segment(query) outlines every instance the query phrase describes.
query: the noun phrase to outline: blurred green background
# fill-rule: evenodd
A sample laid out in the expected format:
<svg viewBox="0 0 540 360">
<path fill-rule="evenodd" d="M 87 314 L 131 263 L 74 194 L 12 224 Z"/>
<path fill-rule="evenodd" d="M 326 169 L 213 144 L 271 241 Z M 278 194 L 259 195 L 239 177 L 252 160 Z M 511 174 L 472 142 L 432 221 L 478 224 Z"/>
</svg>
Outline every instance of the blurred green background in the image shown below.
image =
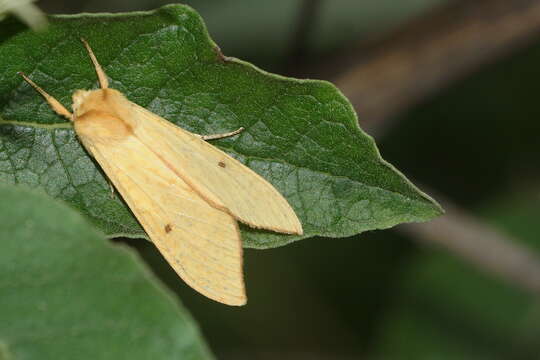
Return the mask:
<svg viewBox="0 0 540 360">
<path fill-rule="evenodd" d="M 399 227 L 391 230 L 372 232 L 345 239 L 311 239 L 268 251 L 245 250 L 245 269 L 249 300 L 247 307 L 231 308 L 207 300 L 181 282 L 150 244 L 141 240 L 128 240 L 192 313 L 219 359 L 540 359 L 540 304 L 537 297 L 513 284 L 480 270 L 469 262 L 440 248 L 422 245 L 414 237 L 400 232 Z M 540 226 L 537 219 L 540 208 L 540 173 L 537 160 L 540 128 L 540 109 L 536 98 L 540 92 L 540 40 L 492 60 L 450 85 L 441 86 L 415 105 L 392 116 L 391 126 L 376 139 L 382 156 L 416 182 L 436 191 L 498 231 L 512 235 L 515 241 L 540 257 Z M 319 76 L 311 70 L 310 77 L 332 79 L 332 73 L 344 70 L 331 62 L 333 56 L 359 44 L 368 44 L 418 18 L 429 16 L 431 10 L 451 1 L 439 0 L 359 0 L 313 1 L 318 9 L 310 16 L 309 33 L 300 45 L 294 42 L 301 11 L 306 2 L 297 0 L 256 1 L 250 0 L 193 0 L 183 2 L 195 8 L 203 17 L 213 38 L 225 54 L 249 61 L 267 71 L 303 76 L 307 69 L 324 69 Z M 43 0 L 37 4 L 48 13 L 111 12 L 152 9 L 171 2 L 152 0 L 97 0 L 65 1 Z M 363 121 L 362 108 L 357 108 L 361 126 Z"/>
</svg>

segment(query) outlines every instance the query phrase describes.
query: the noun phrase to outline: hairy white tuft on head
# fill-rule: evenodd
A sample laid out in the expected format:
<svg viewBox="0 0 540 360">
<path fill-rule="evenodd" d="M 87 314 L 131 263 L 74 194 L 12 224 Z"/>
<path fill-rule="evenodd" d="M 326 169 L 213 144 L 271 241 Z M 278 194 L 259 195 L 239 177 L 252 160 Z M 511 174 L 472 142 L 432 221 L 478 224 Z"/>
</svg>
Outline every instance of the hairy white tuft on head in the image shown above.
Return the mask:
<svg viewBox="0 0 540 360">
<path fill-rule="evenodd" d="M 84 102 L 85 100 L 92 91 L 90 90 L 77 90 L 73 93 L 72 98 L 73 102 L 72 107 L 74 113 L 77 114 L 80 107 Z"/>
</svg>

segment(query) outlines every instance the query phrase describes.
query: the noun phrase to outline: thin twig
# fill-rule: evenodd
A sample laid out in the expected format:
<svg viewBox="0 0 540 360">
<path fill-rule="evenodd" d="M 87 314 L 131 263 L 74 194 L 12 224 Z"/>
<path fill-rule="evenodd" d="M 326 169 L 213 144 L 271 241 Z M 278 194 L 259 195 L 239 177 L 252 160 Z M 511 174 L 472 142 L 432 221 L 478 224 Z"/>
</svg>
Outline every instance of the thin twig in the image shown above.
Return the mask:
<svg viewBox="0 0 540 360">
<path fill-rule="evenodd" d="M 484 65 L 524 46 L 540 34 L 540 0 L 462 0 L 433 11 L 380 41 L 369 48 L 362 47 L 331 61 L 326 60 L 325 64 L 331 64 L 334 74 L 333 81 L 354 104 L 359 113 L 362 127 L 375 136 L 383 132 L 386 127 L 392 125 L 390 120 L 396 115 L 442 88 L 472 72 Z"/>
<path fill-rule="evenodd" d="M 531 250 L 524 246 L 517 240 L 491 226 L 481 219 L 447 200 L 443 200 L 440 195 L 436 197 L 441 202 L 447 213 L 436 220 L 425 223 L 405 224 L 398 226 L 396 230 L 406 234 L 426 245 L 441 247 L 467 261 L 486 273 L 496 275 L 513 285 L 532 293 L 536 296 L 540 295 L 540 259 Z"/>
</svg>

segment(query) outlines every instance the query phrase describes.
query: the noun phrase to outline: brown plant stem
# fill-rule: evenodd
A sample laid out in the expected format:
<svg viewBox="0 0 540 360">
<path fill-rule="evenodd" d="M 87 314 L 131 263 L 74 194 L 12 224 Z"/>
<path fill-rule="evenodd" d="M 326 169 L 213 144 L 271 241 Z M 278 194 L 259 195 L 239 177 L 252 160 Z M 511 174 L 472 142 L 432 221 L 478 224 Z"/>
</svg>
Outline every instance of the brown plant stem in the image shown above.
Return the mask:
<svg viewBox="0 0 540 360">
<path fill-rule="evenodd" d="M 378 136 L 387 126 L 391 126 L 391 119 L 411 106 L 421 101 L 438 90 L 469 74 L 482 66 L 524 46 L 537 38 L 540 33 L 540 0 L 465 0 L 454 2 L 432 11 L 367 48 L 361 47 L 330 62 L 335 70 L 345 69 L 338 74 L 334 73 L 333 81 L 351 101 L 359 113 L 361 126 L 374 136 Z"/>
<path fill-rule="evenodd" d="M 490 225 L 470 212 L 455 205 L 438 195 L 437 199 L 442 201 L 446 214 L 436 219 L 426 223 L 405 224 L 398 226 L 396 230 L 407 235 L 423 244 L 442 248 L 472 264 L 486 273 L 496 275 L 509 283 L 535 295 L 540 295 L 540 258 L 517 240 Z"/>
</svg>

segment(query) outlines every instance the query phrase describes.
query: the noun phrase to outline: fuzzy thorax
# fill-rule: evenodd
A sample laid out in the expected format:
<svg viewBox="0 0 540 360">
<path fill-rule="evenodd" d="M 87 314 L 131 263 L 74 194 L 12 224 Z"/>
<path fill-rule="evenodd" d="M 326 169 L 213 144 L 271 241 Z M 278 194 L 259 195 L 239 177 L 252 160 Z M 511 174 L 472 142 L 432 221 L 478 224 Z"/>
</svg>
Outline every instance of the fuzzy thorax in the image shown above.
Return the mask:
<svg viewBox="0 0 540 360">
<path fill-rule="evenodd" d="M 133 134 L 134 123 L 129 113 L 131 108 L 131 104 L 119 91 L 107 88 L 108 89 L 88 90 L 77 90 L 73 95 L 73 105 L 75 129 L 78 135 L 86 142 L 95 142 L 120 141 Z"/>
</svg>

